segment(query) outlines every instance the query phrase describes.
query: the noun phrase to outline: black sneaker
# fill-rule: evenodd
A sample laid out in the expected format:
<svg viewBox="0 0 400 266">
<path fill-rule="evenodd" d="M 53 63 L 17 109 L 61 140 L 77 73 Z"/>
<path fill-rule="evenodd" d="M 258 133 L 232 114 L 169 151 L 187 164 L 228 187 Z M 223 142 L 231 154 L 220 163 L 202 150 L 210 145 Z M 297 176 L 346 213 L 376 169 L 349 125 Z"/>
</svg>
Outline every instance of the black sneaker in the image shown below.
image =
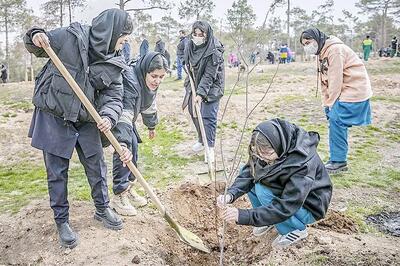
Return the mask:
<svg viewBox="0 0 400 266">
<path fill-rule="evenodd" d="M 329 174 L 336 174 L 342 172 L 348 171 L 348 169 L 347 162 L 332 162 L 330 161 L 325 164 L 326 169 Z"/>
<path fill-rule="evenodd" d="M 118 230 L 122 229 L 123 225 L 121 218 L 110 208 L 108 207 L 103 210 L 99 209 L 96 209 L 96 211 L 94 215 L 94 219 L 101 221 L 106 228 L 114 230 Z"/>
<path fill-rule="evenodd" d="M 60 241 L 61 246 L 72 249 L 78 245 L 78 237 L 76 233 L 71 229 L 68 222 L 63 222 L 65 223 L 57 224 L 57 228 L 60 240 L 59 243 Z"/>
</svg>

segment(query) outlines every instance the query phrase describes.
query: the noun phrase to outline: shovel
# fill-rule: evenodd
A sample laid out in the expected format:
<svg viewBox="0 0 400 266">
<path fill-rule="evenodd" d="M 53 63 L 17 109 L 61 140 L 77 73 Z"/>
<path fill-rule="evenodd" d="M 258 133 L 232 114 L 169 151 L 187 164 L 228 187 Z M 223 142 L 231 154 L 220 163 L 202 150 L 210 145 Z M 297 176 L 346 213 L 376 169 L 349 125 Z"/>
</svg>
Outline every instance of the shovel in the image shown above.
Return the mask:
<svg viewBox="0 0 400 266">
<path fill-rule="evenodd" d="M 198 236 L 178 224 L 167 212 L 165 208 L 151 188 L 145 180 L 134 164 L 130 161 L 127 165 L 130 170 L 134 175 L 150 197 L 152 201 L 156 206 L 162 216 L 175 231 L 180 239 L 185 243 L 192 247 L 204 252 L 210 253 L 209 249 Z M 97 123 L 101 122 L 101 117 L 78 85 L 60 60 L 51 47 L 43 47 L 46 52 L 57 68 L 66 80 L 72 89 Z M 114 136 L 111 131 L 104 132 L 104 133 L 116 151 L 121 155 L 122 153 L 122 148 L 117 140 Z"/>
<path fill-rule="evenodd" d="M 199 104 L 195 103 L 194 99 L 196 95 L 195 86 L 194 80 L 192 76 L 193 71 L 189 72 L 186 65 L 185 64 L 185 69 L 188 74 L 190 82 L 191 87 L 192 99 L 192 103 L 194 106 L 194 114 L 193 116 L 198 118 L 200 130 L 203 142 L 203 144 L 205 148 L 208 166 L 208 171 L 209 177 L 211 181 L 215 181 L 216 179 L 215 171 L 214 169 L 213 162 L 211 161 L 209 148 L 207 139 L 206 137 L 204 125 Z"/>
</svg>

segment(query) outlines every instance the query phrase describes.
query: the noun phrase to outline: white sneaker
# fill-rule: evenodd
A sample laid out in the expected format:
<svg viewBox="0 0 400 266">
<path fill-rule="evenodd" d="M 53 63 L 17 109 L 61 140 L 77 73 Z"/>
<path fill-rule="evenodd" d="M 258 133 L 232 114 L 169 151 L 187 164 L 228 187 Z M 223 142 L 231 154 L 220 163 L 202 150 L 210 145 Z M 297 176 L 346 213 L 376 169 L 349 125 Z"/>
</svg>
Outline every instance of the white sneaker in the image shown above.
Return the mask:
<svg viewBox="0 0 400 266">
<path fill-rule="evenodd" d="M 128 191 L 127 196 L 131 202 L 135 207 L 142 207 L 148 204 L 148 202 L 146 198 L 141 196 L 135 191 L 133 187 L 131 187 Z"/>
<path fill-rule="evenodd" d="M 203 150 L 204 149 L 204 145 L 202 143 L 198 142 L 197 142 L 192 146 L 192 150 L 195 152 L 199 152 Z"/>
<path fill-rule="evenodd" d="M 272 246 L 275 247 L 286 247 L 303 239 L 307 237 L 308 235 L 307 228 L 303 230 L 295 230 L 285 235 L 280 235 L 273 241 Z"/>
<path fill-rule="evenodd" d="M 125 191 L 117 195 L 113 196 L 110 202 L 110 208 L 112 208 L 116 212 L 121 215 L 126 216 L 133 216 L 137 215 L 137 210 L 130 203 L 128 195 L 130 194 L 128 189 Z"/>
<path fill-rule="evenodd" d="M 215 161 L 215 155 L 214 148 L 209 148 L 209 154 L 210 160 L 213 164 Z M 204 162 L 207 163 L 208 163 L 208 160 L 206 150 L 205 153 L 205 157 Z"/>
<path fill-rule="evenodd" d="M 265 234 L 270 231 L 273 227 L 274 226 L 264 226 L 260 227 L 253 227 L 253 229 L 252 234 L 257 237 L 261 236 Z"/>
</svg>

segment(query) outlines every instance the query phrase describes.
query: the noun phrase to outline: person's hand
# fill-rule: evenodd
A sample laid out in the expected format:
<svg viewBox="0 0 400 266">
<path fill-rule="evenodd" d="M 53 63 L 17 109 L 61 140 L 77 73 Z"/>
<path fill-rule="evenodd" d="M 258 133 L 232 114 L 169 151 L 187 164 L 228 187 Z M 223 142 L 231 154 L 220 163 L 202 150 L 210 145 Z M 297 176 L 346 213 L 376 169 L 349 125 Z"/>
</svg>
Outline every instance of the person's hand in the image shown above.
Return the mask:
<svg viewBox="0 0 400 266">
<path fill-rule="evenodd" d="M 239 214 L 239 210 L 237 208 L 231 207 L 226 207 L 224 211 L 223 212 L 222 216 L 223 220 L 224 220 L 229 223 L 234 223 L 238 222 Z"/>
<path fill-rule="evenodd" d="M 156 135 L 155 129 L 149 129 L 148 135 L 149 139 L 154 139 Z"/>
<path fill-rule="evenodd" d="M 226 194 L 228 195 L 223 196 L 225 195 L 219 195 L 217 198 L 217 206 L 222 209 L 223 208 L 225 207 L 225 204 L 230 204 L 232 200 L 232 198 L 231 194 Z"/>
<path fill-rule="evenodd" d="M 48 37 L 45 33 L 41 32 L 34 34 L 34 35 L 32 39 L 32 43 L 33 41 L 34 45 L 41 48 L 46 47 L 46 48 L 50 46 L 49 38 Z"/>
<path fill-rule="evenodd" d="M 98 129 L 102 132 L 104 133 L 105 132 L 109 131 L 112 127 L 112 125 L 110 119 L 106 117 L 103 117 L 100 123 L 97 124 Z"/>
<path fill-rule="evenodd" d="M 198 104 L 202 104 L 201 103 L 203 100 L 203 98 L 199 95 L 198 94 L 195 98 L 195 102 Z"/>
<path fill-rule="evenodd" d="M 123 163 L 123 167 L 126 167 L 126 164 L 130 162 L 131 161 L 132 161 L 133 156 L 131 152 L 126 146 L 122 145 L 122 153 L 120 155 L 120 159 Z"/>
</svg>

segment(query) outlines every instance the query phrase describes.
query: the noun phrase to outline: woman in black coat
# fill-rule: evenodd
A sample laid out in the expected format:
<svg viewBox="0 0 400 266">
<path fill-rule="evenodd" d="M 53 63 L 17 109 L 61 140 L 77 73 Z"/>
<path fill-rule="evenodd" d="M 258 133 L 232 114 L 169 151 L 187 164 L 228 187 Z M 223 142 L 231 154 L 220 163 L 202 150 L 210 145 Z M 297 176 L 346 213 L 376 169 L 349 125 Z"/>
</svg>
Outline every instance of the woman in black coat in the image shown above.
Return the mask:
<svg viewBox="0 0 400 266">
<path fill-rule="evenodd" d="M 90 27 L 75 22 L 68 27 L 47 31 L 40 28 L 33 28 L 25 34 L 24 39 L 27 50 L 39 57 L 48 57 L 43 47 L 51 47 L 63 63 L 102 117 L 102 123 L 96 124 L 50 59 L 36 77 L 33 101 L 35 108 L 29 132 L 32 141 L 32 146 L 43 151 L 47 175 L 50 205 L 53 210 L 61 245 L 66 247 L 73 248 L 78 244 L 78 236 L 71 228 L 69 224 L 69 205 L 67 197 L 68 169 L 73 150 L 75 149 L 84 168 L 91 188 L 91 194 L 96 208 L 94 219 L 101 221 L 107 228 L 118 230 L 122 228 L 122 221 L 108 206 L 109 202 L 106 178 L 106 166 L 104 159 L 99 130 L 103 132 L 110 130 L 116 123 L 122 111 L 122 79 L 121 72 L 125 66 L 123 58 L 118 55 L 124 41 L 132 31 L 133 25 L 127 12 L 117 9 L 110 9 L 104 11 L 93 20 Z M 129 151 L 125 148 L 122 160 L 128 160 Z"/>
<path fill-rule="evenodd" d="M 156 104 L 156 97 L 158 89 L 168 70 L 168 64 L 166 59 L 162 54 L 154 52 L 149 52 L 145 56 L 140 58 L 136 65 L 132 67 L 127 71 L 123 72 L 123 84 L 124 88 L 123 105 L 123 112 L 115 128 L 113 128 L 113 133 L 122 146 L 128 148 L 132 154 L 132 162 L 137 166 L 138 154 L 138 145 L 141 141 L 135 124 L 140 113 L 143 122 L 149 131 L 148 135 L 151 140 L 155 137 L 155 128 L 158 123 L 158 118 Z M 135 207 L 141 207 L 147 204 L 147 200 L 136 193 L 132 185 L 135 180 L 134 176 L 129 169 L 124 166 L 120 159 L 116 151 L 113 156 L 113 191 L 115 195 L 111 200 L 110 205 L 117 213 L 128 216 L 132 216 L 137 214 Z"/>
<path fill-rule="evenodd" d="M 319 135 L 315 132 L 308 132 L 299 127 L 286 121 L 278 119 L 261 122 L 253 131 L 249 147 L 249 159 L 228 191 L 226 196 L 220 195 L 217 200 L 218 206 L 224 209 L 224 219 L 229 222 L 235 222 L 241 225 L 254 225 L 253 235 L 260 236 L 269 231 L 274 226 L 280 235 L 273 241 L 274 246 L 287 246 L 307 237 L 308 235 L 306 226 L 324 217 L 328 208 L 332 194 L 332 185 L 326 169 L 317 152 L 317 147 L 319 140 Z M 231 207 L 224 208 L 224 203 L 232 203 L 247 192 L 253 208 L 249 209 L 239 209 Z"/>
<path fill-rule="evenodd" d="M 198 152 L 204 149 L 203 142 L 197 117 L 193 117 L 193 112 L 192 97 L 195 97 L 195 101 L 201 105 L 201 113 L 203 120 L 207 141 L 210 148 L 210 158 L 214 162 L 214 148 L 216 135 L 217 121 L 217 116 L 220 98 L 223 96 L 225 79 L 223 54 L 224 50 L 222 43 L 218 39 L 214 37 L 212 28 L 206 21 L 196 21 L 192 27 L 191 38 L 186 45 L 184 59 L 184 63 L 190 74 L 194 79 L 196 95 L 191 95 L 191 90 L 189 78 L 186 78 L 185 83 L 186 95 L 183 104 L 183 110 L 187 105 L 198 134 L 198 140 L 192 147 L 193 151 Z M 207 156 L 205 156 L 205 161 L 207 160 Z"/>
</svg>

